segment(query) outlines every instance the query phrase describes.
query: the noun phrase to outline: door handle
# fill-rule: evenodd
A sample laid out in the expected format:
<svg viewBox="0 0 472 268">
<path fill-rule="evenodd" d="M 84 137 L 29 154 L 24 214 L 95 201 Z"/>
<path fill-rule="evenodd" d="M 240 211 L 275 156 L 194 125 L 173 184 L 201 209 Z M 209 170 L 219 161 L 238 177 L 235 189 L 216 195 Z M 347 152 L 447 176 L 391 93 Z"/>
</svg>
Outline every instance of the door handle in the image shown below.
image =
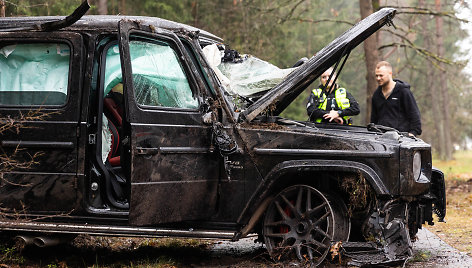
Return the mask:
<svg viewBox="0 0 472 268">
<path fill-rule="evenodd" d="M 159 148 L 137 148 L 136 153 L 138 155 L 155 155 L 159 153 Z"/>
</svg>

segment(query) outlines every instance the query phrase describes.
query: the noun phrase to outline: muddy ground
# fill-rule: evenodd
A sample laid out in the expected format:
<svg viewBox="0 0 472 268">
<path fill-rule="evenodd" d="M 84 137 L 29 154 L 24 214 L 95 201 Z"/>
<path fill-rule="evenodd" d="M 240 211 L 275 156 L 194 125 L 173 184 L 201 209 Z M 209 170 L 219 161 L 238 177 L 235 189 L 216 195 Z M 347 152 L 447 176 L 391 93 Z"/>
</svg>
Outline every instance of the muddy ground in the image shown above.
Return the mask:
<svg viewBox="0 0 472 268">
<path fill-rule="evenodd" d="M 47 248 L 32 247 L 23 249 L 21 253 L 15 252 L 10 246 L 10 251 L 3 248 L 0 267 L 46 267 L 50 268 L 61 267 L 305 267 L 297 262 L 290 262 L 278 263 L 270 259 L 263 245 L 259 243 L 254 243 L 254 238 L 247 238 L 237 242 L 210 240 L 184 239 L 153 239 L 131 238 L 118 238 L 79 236 L 71 244 Z M 414 244 L 414 255 L 406 264 L 400 263 L 393 267 L 472 267 L 472 258 L 451 247 L 430 231 L 423 229 L 418 234 L 418 240 Z M 337 264 L 327 262 L 322 267 L 346 267 Z"/>
<path fill-rule="evenodd" d="M 259 243 L 254 243 L 254 238 L 247 238 L 235 243 L 217 240 L 177 239 L 112 238 L 108 237 L 94 237 L 83 235 L 66 245 L 47 248 L 30 247 L 22 248 L 19 244 L 10 243 L 3 239 L 0 243 L 0 268 L 11 267 L 45 267 L 49 268 L 70 267 L 303 267 L 298 262 L 277 263 L 269 257 L 263 245 Z M 447 188 L 448 204 L 448 223 L 438 223 L 422 230 L 418 234 L 418 238 L 414 245 L 414 254 L 405 264 L 400 263 L 395 267 L 459 267 L 463 268 L 472 267 L 472 257 L 460 252 L 457 248 L 472 255 L 470 249 L 472 238 L 470 234 L 472 210 L 471 203 L 472 180 L 462 180 L 462 182 L 448 182 Z M 323 267 L 343 267 L 336 264 L 326 262 Z"/>
</svg>

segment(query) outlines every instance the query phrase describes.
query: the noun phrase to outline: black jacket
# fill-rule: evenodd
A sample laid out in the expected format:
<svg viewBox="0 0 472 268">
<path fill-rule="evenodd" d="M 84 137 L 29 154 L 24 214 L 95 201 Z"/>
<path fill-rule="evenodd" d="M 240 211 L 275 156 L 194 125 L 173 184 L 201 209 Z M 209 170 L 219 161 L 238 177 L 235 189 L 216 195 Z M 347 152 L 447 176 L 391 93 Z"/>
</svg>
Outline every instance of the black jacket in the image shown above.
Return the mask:
<svg viewBox="0 0 472 268">
<path fill-rule="evenodd" d="M 323 118 L 323 114 L 328 114 L 332 107 L 335 111 L 342 110 L 341 117 L 358 115 L 360 113 L 359 104 L 351 94 L 346 89 L 346 96 L 349 100 L 350 104 L 350 107 L 345 109 L 341 110 L 335 99 L 335 89 L 329 94 L 325 93 L 327 97 L 327 110 L 325 110 L 318 108 L 319 104 L 319 100 L 312 91 L 308 99 L 307 108 L 307 113 L 309 117 L 309 120 L 314 121 L 319 118 L 322 118 L 322 122 L 325 123 L 329 122 L 329 120 Z M 348 123 L 343 118 L 344 124 Z M 324 88 L 320 84 L 319 88 Z"/>
<path fill-rule="evenodd" d="M 371 122 L 375 124 L 391 127 L 403 132 L 408 132 L 419 136 L 422 132 L 420 114 L 416 101 L 410 89 L 410 85 L 407 83 L 394 78 L 396 85 L 390 95 L 386 100 L 382 92 L 382 88 L 378 86 L 372 97 L 372 103 Z"/>
</svg>

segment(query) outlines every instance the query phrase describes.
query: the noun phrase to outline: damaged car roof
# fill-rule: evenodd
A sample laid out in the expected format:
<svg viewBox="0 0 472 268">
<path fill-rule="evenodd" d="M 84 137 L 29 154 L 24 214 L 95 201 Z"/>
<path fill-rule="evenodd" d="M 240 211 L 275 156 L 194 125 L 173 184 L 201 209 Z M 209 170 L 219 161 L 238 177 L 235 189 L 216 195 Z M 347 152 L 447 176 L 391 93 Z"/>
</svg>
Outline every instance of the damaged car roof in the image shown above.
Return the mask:
<svg viewBox="0 0 472 268">
<path fill-rule="evenodd" d="M 318 52 L 310 59 L 298 68 L 289 74 L 286 79 L 277 85 L 260 98 L 241 113 L 241 120 L 251 121 L 270 106 L 272 113 L 276 115 L 283 111 L 302 91 L 327 69 L 334 64 L 344 56 L 348 55 L 350 51 L 386 24 L 392 24 L 392 20 L 396 12 L 394 8 L 383 8 L 364 19 L 356 24 Z"/>
<path fill-rule="evenodd" d="M 151 25 L 157 28 L 160 28 L 176 32 L 179 31 L 198 32 L 200 38 L 206 38 L 216 42 L 223 42 L 223 39 L 215 35 L 201 29 L 192 26 L 155 17 L 137 16 L 121 16 L 99 15 L 88 15 L 82 17 L 70 26 L 62 29 L 67 30 L 97 30 L 101 29 L 106 30 L 116 30 L 119 22 L 124 19 L 137 22 L 144 25 Z M 66 19 L 68 17 L 60 16 L 39 16 L 37 17 L 14 17 L 0 18 L 0 31 L 9 31 L 22 30 L 28 27 L 35 28 L 40 28 L 39 25 Z"/>
</svg>

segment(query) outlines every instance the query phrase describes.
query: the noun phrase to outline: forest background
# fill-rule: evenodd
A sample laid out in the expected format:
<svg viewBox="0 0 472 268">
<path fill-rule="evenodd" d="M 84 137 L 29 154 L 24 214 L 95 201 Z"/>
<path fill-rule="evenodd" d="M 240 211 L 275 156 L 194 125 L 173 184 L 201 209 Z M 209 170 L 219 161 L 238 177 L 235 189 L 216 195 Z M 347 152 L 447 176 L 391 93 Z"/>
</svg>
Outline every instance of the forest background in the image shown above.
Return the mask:
<svg viewBox="0 0 472 268">
<path fill-rule="evenodd" d="M 366 125 L 370 118 L 370 97 L 377 86 L 374 75 L 375 65 L 378 60 L 388 60 L 394 66 L 394 77 L 410 83 L 421 113 L 423 128 L 420 138 L 433 145 L 433 154 L 442 159 L 451 159 L 453 150 L 465 149 L 471 144 L 472 126 L 469 122 L 472 97 L 470 75 L 463 71 L 468 63 L 468 51 L 472 44 L 472 40 L 464 28 L 470 22 L 461 15 L 469 6 L 466 0 L 315 0 L 133 0 L 88 0 L 92 7 L 88 14 L 135 15 L 159 17 L 195 26 L 213 33 L 223 38 L 226 44 L 244 54 L 252 54 L 281 68 L 290 67 L 303 56 L 309 58 L 339 35 L 363 18 L 383 7 L 395 7 L 398 13 L 394 19 L 395 27 L 385 27 L 352 51 L 338 80 L 339 84 L 348 89 L 360 103 L 361 113 L 354 120 L 354 125 Z M 0 16 L 68 15 L 80 4 L 82 0 L 0 0 Z M 283 116 L 302 121 L 307 120 L 305 106 L 310 90 L 318 84 L 314 83 L 283 112 Z"/>
</svg>

